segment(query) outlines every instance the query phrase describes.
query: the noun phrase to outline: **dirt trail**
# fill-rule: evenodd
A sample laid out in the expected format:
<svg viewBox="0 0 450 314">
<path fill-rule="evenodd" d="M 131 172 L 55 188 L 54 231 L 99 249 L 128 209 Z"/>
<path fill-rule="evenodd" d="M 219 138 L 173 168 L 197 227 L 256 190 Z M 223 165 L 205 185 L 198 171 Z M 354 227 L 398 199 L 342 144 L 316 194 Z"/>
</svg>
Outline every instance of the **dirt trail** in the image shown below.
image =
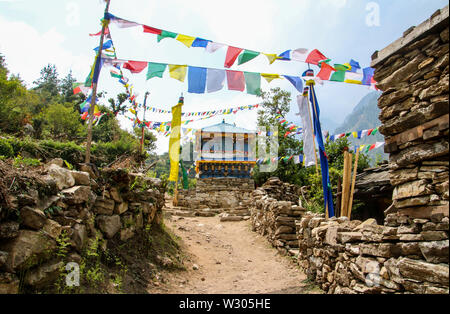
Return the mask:
<svg viewBox="0 0 450 314">
<path fill-rule="evenodd" d="M 220 222 L 219 217 L 181 217 L 173 216 L 165 220 L 166 226 L 171 229 L 173 233 L 182 239 L 183 250 L 190 256 L 190 261 L 186 263 L 187 271 L 179 271 L 166 274 L 167 283 L 162 286 L 151 289 L 150 293 L 225 294 L 232 293 L 242 294 L 279 293 L 320 293 L 320 291 L 305 283 L 306 276 L 289 258 L 280 256 L 265 238 L 256 233 L 251 231 L 250 221 L 230 222 Z"/>
</svg>

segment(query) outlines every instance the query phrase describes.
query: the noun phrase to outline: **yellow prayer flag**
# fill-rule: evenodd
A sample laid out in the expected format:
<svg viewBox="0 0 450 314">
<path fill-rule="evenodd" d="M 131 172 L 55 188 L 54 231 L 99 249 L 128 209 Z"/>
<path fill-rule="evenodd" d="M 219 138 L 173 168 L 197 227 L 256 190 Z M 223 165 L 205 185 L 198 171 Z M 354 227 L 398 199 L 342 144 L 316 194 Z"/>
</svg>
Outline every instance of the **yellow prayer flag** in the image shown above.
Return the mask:
<svg viewBox="0 0 450 314">
<path fill-rule="evenodd" d="M 94 115 L 101 113 L 98 106 L 96 105 L 95 104 L 94 111 Z"/>
<path fill-rule="evenodd" d="M 358 136 L 358 132 L 353 132 L 352 134 L 354 138 L 357 138 Z"/>
<path fill-rule="evenodd" d="M 181 120 L 181 116 L 183 103 L 183 99 L 181 96 L 178 104 L 172 108 L 172 113 L 171 132 L 169 142 L 169 146 L 170 170 L 170 176 L 168 180 L 176 182 L 178 181 L 179 163 L 180 153 L 180 138 Z"/>
<path fill-rule="evenodd" d="M 134 109 L 130 108 L 129 111 L 132 113 L 136 115 L 136 111 Z"/>
<path fill-rule="evenodd" d="M 276 55 L 278 54 L 271 54 L 263 53 L 268 59 L 271 65 L 275 60 L 279 59 L 280 58 Z"/>
<path fill-rule="evenodd" d="M 186 75 L 187 69 L 187 65 L 177 65 L 169 64 L 169 71 L 170 77 L 171 77 L 178 80 L 182 82 L 184 82 Z"/>
<path fill-rule="evenodd" d="M 269 83 L 273 80 L 275 79 L 279 79 L 280 77 L 280 75 L 279 74 L 275 74 L 261 73 L 261 76 L 265 78 L 268 83 Z"/>
<path fill-rule="evenodd" d="M 193 42 L 194 42 L 196 38 L 194 37 L 189 36 L 181 34 L 177 34 L 179 35 L 175 38 L 189 48 L 191 47 Z"/>
</svg>

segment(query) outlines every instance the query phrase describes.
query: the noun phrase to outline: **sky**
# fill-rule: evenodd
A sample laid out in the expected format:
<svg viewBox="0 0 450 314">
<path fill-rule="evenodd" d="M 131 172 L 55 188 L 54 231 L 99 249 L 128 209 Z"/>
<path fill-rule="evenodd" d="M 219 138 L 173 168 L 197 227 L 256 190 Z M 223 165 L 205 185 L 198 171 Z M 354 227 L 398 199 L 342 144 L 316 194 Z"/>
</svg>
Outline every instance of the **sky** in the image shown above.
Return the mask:
<svg viewBox="0 0 450 314">
<path fill-rule="evenodd" d="M 376 1 L 356 0 L 244 0 L 213 1 L 209 0 L 111 0 L 110 12 L 119 17 L 162 29 L 253 50 L 278 54 L 289 49 L 306 48 L 319 50 L 331 60 L 331 64 L 348 62 L 352 59 L 358 61 L 363 68 L 370 66 L 371 55 L 401 37 L 405 30 L 426 20 L 437 10 L 449 4 L 443 0 L 380 0 Z M 99 32 L 105 5 L 102 0 L 0 0 L 0 52 L 5 56 L 10 73 L 19 74 L 28 87 L 32 87 L 42 68 L 48 64 L 55 64 L 62 79 L 71 70 L 78 81 L 84 82 L 96 55 L 93 50 L 99 43 L 99 37 L 91 37 L 87 34 Z M 111 33 L 119 59 L 182 64 L 223 69 L 226 49 L 222 49 L 212 54 L 205 52 L 203 48 L 188 48 L 176 40 L 166 39 L 157 44 L 156 35 L 142 33 L 141 28 L 121 29 L 112 24 Z M 215 93 L 195 94 L 188 93 L 187 79 L 182 83 L 169 77 L 168 70 L 162 79 L 154 78 L 147 81 L 145 77 L 146 70 L 136 76 L 124 70 L 125 76 L 129 78 L 139 96 L 137 101 L 142 103 L 145 92 L 151 92 L 146 105 L 168 110 L 177 103 L 182 92 L 186 100 L 182 111 L 207 111 L 260 103 L 262 98 L 236 91 L 223 90 Z M 365 86 L 333 82 L 325 82 L 323 86 L 317 86 L 316 90 L 321 112 L 321 119 L 340 124 L 364 96 L 372 91 Z M 300 76 L 309 67 L 304 63 L 276 61 L 271 66 L 265 56 L 261 55 L 247 63 L 239 66 L 235 64 L 232 69 L 265 73 L 274 73 Z M 256 129 L 256 111 L 247 111 L 239 114 L 221 116 L 189 124 L 188 128 L 199 128 L 224 121 L 249 129 Z M 262 79 L 262 88 L 265 92 L 274 87 L 279 87 L 292 93 L 291 111 L 286 118 L 300 126 L 296 101 L 297 91 L 287 80 L 276 80 L 269 84 Z M 99 102 L 106 104 L 108 99 L 124 91 L 124 87 L 109 75 L 109 69 L 104 68 L 99 79 L 99 91 L 104 91 L 108 94 Z M 146 113 L 146 121 L 171 121 L 170 114 Z M 168 151 L 168 138 L 158 136 L 157 153 Z M 131 129 L 133 123 L 121 116 L 120 122 L 123 129 Z"/>
</svg>

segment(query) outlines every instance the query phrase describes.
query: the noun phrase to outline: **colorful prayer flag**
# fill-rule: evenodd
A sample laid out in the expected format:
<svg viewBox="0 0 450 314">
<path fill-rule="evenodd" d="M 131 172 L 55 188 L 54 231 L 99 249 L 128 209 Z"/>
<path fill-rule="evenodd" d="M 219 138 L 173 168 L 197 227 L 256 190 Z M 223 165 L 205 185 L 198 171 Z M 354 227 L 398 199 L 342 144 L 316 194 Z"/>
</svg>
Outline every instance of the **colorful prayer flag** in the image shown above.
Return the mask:
<svg viewBox="0 0 450 314">
<path fill-rule="evenodd" d="M 244 91 L 245 87 L 245 80 L 244 73 L 240 71 L 238 71 L 226 70 L 227 77 L 228 89 L 231 90 Z"/>
<path fill-rule="evenodd" d="M 260 53 L 255 51 L 249 50 L 244 50 L 244 52 L 243 53 L 239 55 L 238 61 L 238 65 L 240 65 L 249 61 L 257 57 Z"/>
<path fill-rule="evenodd" d="M 238 56 L 242 51 L 243 49 L 231 46 L 229 46 L 227 51 L 226 58 L 224 66 L 227 68 L 230 68 L 234 63 Z"/>
<path fill-rule="evenodd" d="M 223 89 L 225 80 L 226 73 L 225 70 L 217 69 L 212 69 L 208 68 L 207 71 L 207 92 L 209 93 L 218 91 Z"/>
<path fill-rule="evenodd" d="M 184 82 L 186 76 L 187 66 L 188 65 L 177 65 L 169 64 L 169 69 L 170 77 L 171 77 L 178 80 L 182 82 Z"/>
<path fill-rule="evenodd" d="M 244 72 L 246 85 L 248 94 L 257 95 L 261 95 L 261 77 L 260 73 L 250 72 Z"/>
<path fill-rule="evenodd" d="M 147 67 L 148 63 L 149 62 L 135 61 L 129 61 L 125 63 L 124 62 L 123 68 L 128 69 L 131 73 L 136 74 L 141 72 Z"/>
<path fill-rule="evenodd" d="M 188 81 L 188 92 L 201 94 L 205 92 L 206 82 L 207 70 L 206 68 L 189 66 Z"/>
<path fill-rule="evenodd" d="M 181 117 L 182 108 L 184 100 L 183 97 L 180 97 L 178 104 L 172 108 L 171 136 L 169 140 L 169 150 L 170 166 L 171 164 L 170 171 L 170 175 L 168 180 L 176 182 L 178 181 L 179 166 L 180 154 L 180 139 Z"/>
<path fill-rule="evenodd" d="M 162 30 L 160 35 L 157 36 L 157 42 L 159 43 L 162 39 L 167 38 L 176 38 L 178 34 L 176 33 L 171 32 L 163 30 Z"/>
<path fill-rule="evenodd" d="M 196 38 L 194 37 L 189 36 L 181 34 L 177 34 L 179 35 L 175 38 L 189 48 L 191 47 Z"/>
<path fill-rule="evenodd" d="M 148 70 L 146 79 L 148 80 L 154 77 L 157 77 L 162 78 L 164 73 L 167 66 L 167 64 L 150 62 L 148 64 Z"/>
</svg>

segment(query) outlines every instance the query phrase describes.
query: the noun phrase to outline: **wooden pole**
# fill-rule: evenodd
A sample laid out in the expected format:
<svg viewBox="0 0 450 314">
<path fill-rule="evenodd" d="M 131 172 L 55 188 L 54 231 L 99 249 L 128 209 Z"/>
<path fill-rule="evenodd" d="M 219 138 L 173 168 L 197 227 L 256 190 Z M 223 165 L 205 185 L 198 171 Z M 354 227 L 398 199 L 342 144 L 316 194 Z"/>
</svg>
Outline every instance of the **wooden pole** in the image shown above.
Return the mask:
<svg viewBox="0 0 450 314">
<path fill-rule="evenodd" d="M 341 215 L 341 209 L 340 211 L 342 196 L 342 183 L 340 177 L 338 179 L 337 191 L 336 204 L 336 214 L 335 212 L 336 217 L 340 217 Z"/>
<path fill-rule="evenodd" d="M 351 190 L 348 208 L 348 218 L 351 219 L 351 216 L 353 201 L 354 190 L 355 186 L 357 171 L 358 162 L 360 151 L 359 146 L 356 153 L 354 168 L 353 173 L 353 177 L 352 181 Z"/>
<path fill-rule="evenodd" d="M 85 163 L 90 163 L 91 151 L 92 134 L 92 130 L 94 115 L 94 111 L 96 104 L 96 99 L 98 83 L 94 81 L 93 85 L 91 105 L 89 109 L 89 118 L 88 131 L 86 149 Z M 103 47 L 105 31 L 108 23 L 103 22 L 102 31 L 100 39 L 99 51 L 97 52 L 96 62 L 100 62 L 99 57 L 101 57 Z M 105 11 L 105 13 L 109 13 L 110 1 L 111 0 L 107 0 Z M 93 71 L 95 72 L 95 68 L 96 64 L 95 63 Z M 98 70 L 101 71 L 101 69 Z"/>
<path fill-rule="evenodd" d="M 348 153 L 345 149 L 344 154 L 343 173 L 342 189 L 341 200 L 341 217 L 346 215 L 346 211 L 345 208 L 346 208 L 345 204 L 345 200 L 347 185 L 347 165 Z"/>
<path fill-rule="evenodd" d="M 344 198 L 345 196 L 345 208 L 344 206 L 345 216 L 349 217 L 348 216 L 348 209 L 350 192 L 351 178 L 351 172 L 352 158 L 352 154 L 348 152 L 347 153 L 347 157 L 346 170 L 345 175 L 346 173 L 346 192 Z"/>
<path fill-rule="evenodd" d="M 145 122 L 146 106 L 147 98 L 149 94 L 148 90 L 145 94 L 144 105 L 144 110 L 142 122 L 142 128 L 141 126 L 142 132 L 141 137 L 140 150 L 141 156 L 143 153 L 144 140 L 145 128 Z"/>
</svg>

